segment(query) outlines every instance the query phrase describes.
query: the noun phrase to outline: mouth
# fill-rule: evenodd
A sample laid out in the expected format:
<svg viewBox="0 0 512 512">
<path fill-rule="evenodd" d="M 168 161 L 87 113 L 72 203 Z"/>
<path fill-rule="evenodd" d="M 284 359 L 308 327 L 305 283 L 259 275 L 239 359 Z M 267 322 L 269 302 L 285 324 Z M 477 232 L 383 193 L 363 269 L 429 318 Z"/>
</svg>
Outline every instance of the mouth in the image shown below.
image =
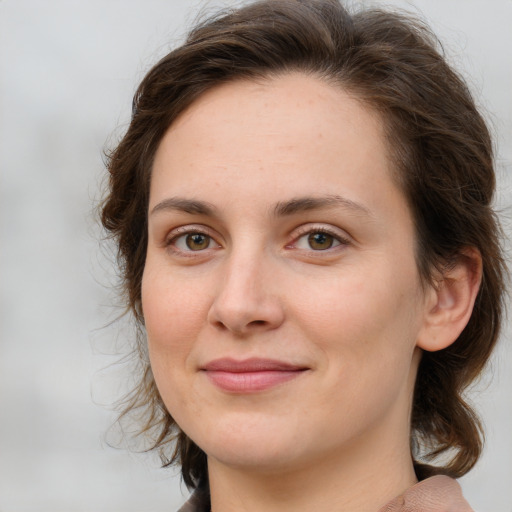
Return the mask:
<svg viewBox="0 0 512 512">
<path fill-rule="evenodd" d="M 255 358 L 244 360 L 236 360 L 229 358 L 213 360 L 201 368 L 212 384 L 224 391 L 242 394 L 260 392 L 274 387 L 299 377 L 309 369 L 304 366 L 300 366 L 277 360 Z"/>
</svg>

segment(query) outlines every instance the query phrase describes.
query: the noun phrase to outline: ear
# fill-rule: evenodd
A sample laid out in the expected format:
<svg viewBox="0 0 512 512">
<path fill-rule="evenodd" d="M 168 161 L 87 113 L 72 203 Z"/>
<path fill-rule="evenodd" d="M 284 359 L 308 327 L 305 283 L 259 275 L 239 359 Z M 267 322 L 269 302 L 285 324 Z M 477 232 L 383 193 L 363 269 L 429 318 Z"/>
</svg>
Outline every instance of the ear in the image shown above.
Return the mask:
<svg viewBox="0 0 512 512">
<path fill-rule="evenodd" d="M 466 326 L 471 316 L 482 278 L 482 260 L 479 250 L 471 247 L 463 250 L 458 256 L 454 264 L 450 265 L 439 278 L 436 286 L 430 286 L 425 298 L 425 314 L 424 321 L 417 340 L 417 346 L 427 351 L 437 351 L 446 348 L 455 341 Z"/>
</svg>

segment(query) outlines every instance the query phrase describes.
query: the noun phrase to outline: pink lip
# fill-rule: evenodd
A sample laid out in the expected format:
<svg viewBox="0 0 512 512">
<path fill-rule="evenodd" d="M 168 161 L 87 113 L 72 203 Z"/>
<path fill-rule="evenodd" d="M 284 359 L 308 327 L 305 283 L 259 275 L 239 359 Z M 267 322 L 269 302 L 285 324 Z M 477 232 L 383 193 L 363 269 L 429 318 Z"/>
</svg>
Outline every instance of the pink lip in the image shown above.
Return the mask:
<svg viewBox="0 0 512 512">
<path fill-rule="evenodd" d="M 302 366 L 298 366 L 281 361 L 254 358 L 240 361 L 228 358 L 223 358 L 211 362 L 205 365 L 202 369 L 213 384 L 225 391 L 236 393 L 251 393 L 265 390 L 298 377 L 308 368 Z"/>
</svg>

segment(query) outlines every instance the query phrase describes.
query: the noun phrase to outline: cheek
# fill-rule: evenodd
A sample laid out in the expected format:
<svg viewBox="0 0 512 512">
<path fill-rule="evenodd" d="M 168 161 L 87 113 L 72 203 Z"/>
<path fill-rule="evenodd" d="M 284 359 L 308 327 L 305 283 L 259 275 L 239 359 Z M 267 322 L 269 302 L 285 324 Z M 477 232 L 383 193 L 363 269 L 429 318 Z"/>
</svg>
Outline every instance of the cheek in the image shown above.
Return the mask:
<svg viewBox="0 0 512 512">
<path fill-rule="evenodd" d="M 184 282 L 174 275 L 163 271 L 153 271 L 151 268 L 145 271 L 142 283 L 142 305 L 150 355 L 155 374 L 161 366 L 177 368 L 182 366 L 174 366 L 177 361 L 184 362 L 200 330 L 204 325 L 208 310 L 208 300 L 205 293 L 201 293 L 201 285 L 193 280 L 188 280 Z"/>
<path fill-rule="evenodd" d="M 332 281 L 330 285 L 304 295 L 307 299 L 296 313 L 301 322 L 303 332 L 308 330 L 308 338 L 314 342 L 322 354 L 323 368 L 325 372 L 325 386 L 318 405 L 330 411 L 333 428 L 358 428 L 369 423 L 376 424 L 389 412 L 410 383 L 416 332 L 415 299 L 415 288 L 407 285 L 397 287 L 393 279 L 373 280 L 353 275 L 349 278 Z"/>
<path fill-rule="evenodd" d="M 204 297 L 194 285 L 194 281 L 183 282 L 176 275 L 170 276 L 169 272 L 156 270 L 150 267 L 145 271 L 142 283 L 142 304 L 146 330 L 149 356 L 152 372 L 158 389 L 163 401 L 175 420 L 180 425 L 185 417 L 198 411 L 185 412 L 195 408 L 195 404 L 190 402 L 190 377 L 192 368 L 190 355 L 200 331 L 204 324 L 208 309 Z"/>
<path fill-rule="evenodd" d="M 328 359 L 335 360 L 344 367 L 351 366 L 351 372 L 369 373 L 377 369 L 380 374 L 399 364 L 405 365 L 409 362 L 415 342 L 420 319 L 419 298 L 415 266 L 402 266 L 401 278 L 398 278 L 393 265 L 385 263 L 364 268 L 359 272 L 355 268 L 333 275 L 314 286 L 306 278 L 303 282 L 300 295 L 301 300 L 296 302 L 295 316 L 301 324 L 302 329 L 309 331 L 309 336 L 325 354 Z"/>
</svg>

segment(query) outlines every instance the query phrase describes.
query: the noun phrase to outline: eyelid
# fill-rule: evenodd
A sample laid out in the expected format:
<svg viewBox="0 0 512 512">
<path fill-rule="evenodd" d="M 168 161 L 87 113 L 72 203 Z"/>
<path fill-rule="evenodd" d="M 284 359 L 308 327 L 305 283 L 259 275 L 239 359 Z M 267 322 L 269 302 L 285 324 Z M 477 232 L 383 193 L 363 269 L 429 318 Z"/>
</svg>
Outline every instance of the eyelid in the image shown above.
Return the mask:
<svg viewBox="0 0 512 512">
<path fill-rule="evenodd" d="M 327 234 L 335 238 L 340 244 L 332 248 L 321 251 L 315 251 L 311 248 L 311 252 L 320 253 L 326 253 L 330 251 L 335 250 L 340 247 L 346 246 L 352 243 L 351 237 L 344 231 L 333 226 L 318 223 L 308 223 L 297 228 L 292 234 L 292 241 L 285 248 L 294 248 L 299 239 L 306 235 L 317 232 Z"/>
<path fill-rule="evenodd" d="M 214 250 L 223 247 L 218 241 L 219 235 L 207 226 L 200 224 L 186 224 L 188 225 L 179 226 L 171 230 L 166 236 L 164 242 L 164 246 L 175 253 L 188 256 L 196 256 L 213 248 L 208 248 L 201 251 L 183 251 L 177 248 L 173 243 L 179 238 L 191 234 L 199 233 L 208 236 L 216 246 Z"/>
</svg>

